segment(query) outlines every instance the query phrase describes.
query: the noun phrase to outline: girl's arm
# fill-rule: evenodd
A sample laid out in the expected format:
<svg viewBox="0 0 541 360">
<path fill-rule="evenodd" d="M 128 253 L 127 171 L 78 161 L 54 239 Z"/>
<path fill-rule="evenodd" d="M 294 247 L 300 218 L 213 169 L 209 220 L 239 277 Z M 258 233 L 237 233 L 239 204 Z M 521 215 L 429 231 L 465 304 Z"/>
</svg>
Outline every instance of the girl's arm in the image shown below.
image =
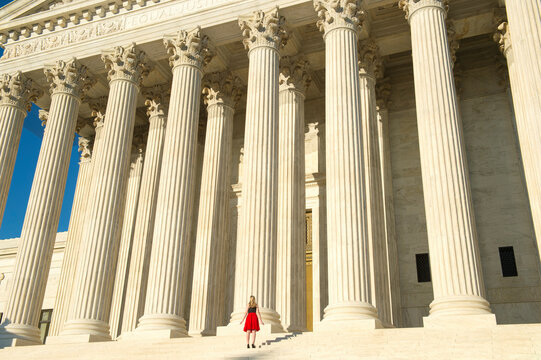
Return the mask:
<svg viewBox="0 0 541 360">
<path fill-rule="evenodd" d="M 245 313 L 241 321 L 240 320 L 240 324 L 242 324 L 246 317 L 248 313 L 248 309 L 249 307 L 247 306 Z"/>
<path fill-rule="evenodd" d="M 258 305 L 256 309 L 257 311 L 257 315 L 259 319 L 259 320 L 263 326 L 264 324 L 264 323 L 260 314 L 259 307 Z"/>
</svg>

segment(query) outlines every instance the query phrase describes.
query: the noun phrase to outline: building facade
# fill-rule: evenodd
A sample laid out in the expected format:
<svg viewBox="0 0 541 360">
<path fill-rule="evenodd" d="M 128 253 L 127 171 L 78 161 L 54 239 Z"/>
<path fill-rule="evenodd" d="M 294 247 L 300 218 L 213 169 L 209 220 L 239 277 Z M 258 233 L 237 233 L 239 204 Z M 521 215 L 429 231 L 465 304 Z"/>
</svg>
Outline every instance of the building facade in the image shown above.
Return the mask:
<svg viewBox="0 0 541 360">
<path fill-rule="evenodd" d="M 366 328 L 465 326 L 541 323 L 540 241 L 541 237 L 541 16 L 541 6 L 538 0 L 400 0 L 272 0 L 217 0 L 37 1 L 18 0 L 0 9 L 0 38 L 5 50 L 0 62 L 0 217 L 4 210 L 24 118 L 32 102 L 40 107 L 45 132 L 20 239 L 0 242 L 0 309 L 2 313 L 1 346 L 40 344 L 44 338 L 39 322 L 47 322 L 48 343 L 90 342 L 129 338 L 225 335 L 238 332 L 249 296 L 256 295 L 267 333 Z M 72 146 L 76 133 L 82 155 L 68 233 L 56 234 Z"/>
</svg>

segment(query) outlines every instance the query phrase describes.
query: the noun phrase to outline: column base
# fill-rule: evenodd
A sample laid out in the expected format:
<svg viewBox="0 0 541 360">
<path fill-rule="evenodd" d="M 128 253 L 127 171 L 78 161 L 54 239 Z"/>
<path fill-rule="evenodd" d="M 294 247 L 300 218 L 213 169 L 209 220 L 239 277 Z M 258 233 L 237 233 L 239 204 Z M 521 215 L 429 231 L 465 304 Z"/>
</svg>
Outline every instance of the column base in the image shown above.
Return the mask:
<svg viewBox="0 0 541 360">
<path fill-rule="evenodd" d="M 324 311 L 324 318 L 322 322 L 329 321 L 346 321 L 344 322 L 355 320 L 378 320 L 377 311 L 375 307 L 369 303 L 361 302 L 346 302 L 340 303 L 331 304 L 326 307 Z"/>
<path fill-rule="evenodd" d="M 452 316 L 475 315 L 485 315 L 492 314 L 489 303 L 481 296 L 468 295 L 466 296 L 458 296 L 440 297 L 432 301 L 430 305 L 430 316 Z"/>
<path fill-rule="evenodd" d="M 109 325 L 104 321 L 92 319 L 78 319 L 76 320 L 70 320 L 66 322 L 63 329 L 59 335 L 54 337 L 48 338 L 46 341 L 47 344 L 86 343 L 93 342 L 112 341 L 109 330 Z"/>
<path fill-rule="evenodd" d="M 482 314 L 480 315 L 442 315 L 438 316 L 432 315 L 423 318 L 423 324 L 425 328 L 436 329 L 446 329 L 453 328 L 455 329 L 466 328 L 470 329 L 475 328 L 489 328 L 497 326 L 496 317 L 494 314 Z"/>
<path fill-rule="evenodd" d="M 47 337 L 46 342 L 47 345 L 65 344 L 88 343 L 99 342 L 112 341 L 111 336 L 103 336 L 92 334 L 62 334 L 55 336 Z"/>
<path fill-rule="evenodd" d="M 237 323 L 231 323 L 226 326 L 221 326 L 217 328 L 216 336 L 238 336 L 244 333 L 243 329 L 245 325 Z M 257 332 L 258 336 L 265 336 L 280 333 L 284 333 L 284 330 L 281 325 L 277 326 L 274 324 L 267 324 L 263 325 L 260 325 L 260 331 Z"/>
<path fill-rule="evenodd" d="M 0 349 L 7 347 L 21 346 L 42 345 L 39 328 L 32 326 L 10 324 L 0 329 Z"/>
<path fill-rule="evenodd" d="M 156 339 L 169 339 L 174 338 L 187 337 L 188 335 L 185 324 L 187 323 L 185 321 L 181 316 L 168 314 L 159 314 L 157 315 L 144 315 L 139 321 L 138 327 L 132 332 L 126 334 L 123 338 L 123 340 L 128 339 L 143 339 L 147 338 Z"/>
</svg>

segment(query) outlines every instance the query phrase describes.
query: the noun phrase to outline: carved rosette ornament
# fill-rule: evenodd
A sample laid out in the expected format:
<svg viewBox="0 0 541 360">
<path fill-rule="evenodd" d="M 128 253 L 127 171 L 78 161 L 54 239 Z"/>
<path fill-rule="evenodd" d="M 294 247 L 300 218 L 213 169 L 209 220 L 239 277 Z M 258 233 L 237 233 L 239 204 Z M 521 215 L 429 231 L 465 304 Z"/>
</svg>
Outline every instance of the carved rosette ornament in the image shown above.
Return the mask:
<svg viewBox="0 0 541 360">
<path fill-rule="evenodd" d="M 383 65 L 382 58 L 379 52 L 379 48 L 373 39 L 367 39 L 359 42 L 358 53 L 359 75 L 362 76 L 368 76 L 374 79 L 382 79 L 384 70 Z"/>
<path fill-rule="evenodd" d="M 161 84 L 146 88 L 142 88 L 142 93 L 145 98 L 145 105 L 147 108 L 146 114 L 150 118 L 158 116 L 165 117 L 168 111 L 169 103 L 171 92 L 171 86 L 170 82 L 165 84 Z"/>
<path fill-rule="evenodd" d="M 267 11 L 255 11 L 252 15 L 240 17 L 239 20 L 239 24 L 244 38 L 243 42 L 245 49 L 250 50 L 259 47 L 269 47 L 278 50 L 286 44 L 288 37 L 284 27 L 285 22 L 285 18 L 279 15 L 279 10 L 277 6 L 271 10 Z"/>
<path fill-rule="evenodd" d="M 409 22 L 412 16 L 417 10 L 428 7 L 434 7 L 439 8 L 444 10 L 445 15 L 447 15 L 449 0 L 399 0 L 398 3 L 400 9 L 404 10 L 406 14 L 405 17 Z"/>
<path fill-rule="evenodd" d="M 201 29 L 199 26 L 190 31 L 180 30 L 176 35 L 164 37 L 164 44 L 170 57 L 169 58 L 169 63 L 172 68 L 182 65 L 190 65 L 200 69 L 207 65 L 212 59 L 214 55 L 209 48 L 209 38 L 201 33 Z"/>
<path fill-rule="evenodd" d="M 126 47 L 118 46 L 111 51 L 104 52 L 101 57 L 108 72 L 108 79 L 110 82 L 116 80 L 124 80 L 132 82 L 139 86 L 140 86 L 143 78 L 147 76 L 151 69 L 150 65 L 147 58 L 147 55 L 136 47 L 135 42 Z"/>
<path fill-rule="evenodd" d="M 203 82 L 204 103 L 209 107 L 215 105 L 223 105 L 234 108 L 242 96 L 243 85 L 240 79 L 232 74 L 229 70 L 222 72 L 216 72 L 205 75 Z"/>
<path fill-rule="evenodd" d="M 43 93 L 40 89 L 36 88 L 33 81 L 25 76 L 22 72 L 18 71 L 13 74 L 4 74 L 0 76 L 0 106 L 9 105 L 14 106 L 24 111 L 30 111 L 31 107 L 31 103 L 36 101 Z"/>
<path fill-rule="evenodd" d="M 76 58 L 73 58 L 67 61 L 58 60 L 54 65 L 45 66 L 44 72 L 48 82 L 50 82 L 50 91 L 51 95 L 58 93 L 63 93 L 71 95 L 79 99 L 84 95 L 84 93 L 94 85 L 96 81 L 90 74 L 86 66 L 82 65 Z"/>
<path fill-rule="evenodd" d="M 280 72 L 279 79 L 280 91 L 285 90 L 294 90 L 302 92 L 300 93 L 305 93 L 309 86 L 312 80 L 309 73 L 310 69 L 310 66 L 308 61 L 301 57 L 297 57 L 283 56 L 280 62 Z"/>
<path fill-rule="evenodd" d="M 326 35 L 332 30 L 340 28 L 345 28 L 357 32 L 364 17 L 364 11 L 361 9 L 360 0 L 314 0 L 314 7 L 319 19 L 317 22 L 318 29 Z"/>
</svg>

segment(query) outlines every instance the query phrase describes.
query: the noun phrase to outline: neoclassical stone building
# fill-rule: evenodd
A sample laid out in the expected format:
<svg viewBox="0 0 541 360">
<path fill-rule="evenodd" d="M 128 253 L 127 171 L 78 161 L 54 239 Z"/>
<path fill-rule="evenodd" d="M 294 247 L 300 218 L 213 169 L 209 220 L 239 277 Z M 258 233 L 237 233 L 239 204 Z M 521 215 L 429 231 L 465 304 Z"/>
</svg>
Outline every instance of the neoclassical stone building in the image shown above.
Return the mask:
<svg viewBox="0 0 541 360">
<path fill-rule="evenodd" d="M 74 343 L 132 339 L 239 334 L 248 296 L 256 295 L 265 324 L 263 333 L 422 327 L 495 328 L 499 324 L 541 323 L 541 280 L 539 259 L 541 224 L 541 7 L 539 0 L 260 0 L 16 0 L 0 10 L 0 40 L 4 48 L 0 71 L 0 219 L 4 210 L 24 119 L 32 102 L 39 106 L 45 131 L 20 240 L 0 241 L 0 346 L 40 344 L 44 310 L 51 317 L 46 343 Z M 80 152 L 79 172 L 68 233 L 56 236 L 72 144 L 77 135 Z"/>
</svg>

